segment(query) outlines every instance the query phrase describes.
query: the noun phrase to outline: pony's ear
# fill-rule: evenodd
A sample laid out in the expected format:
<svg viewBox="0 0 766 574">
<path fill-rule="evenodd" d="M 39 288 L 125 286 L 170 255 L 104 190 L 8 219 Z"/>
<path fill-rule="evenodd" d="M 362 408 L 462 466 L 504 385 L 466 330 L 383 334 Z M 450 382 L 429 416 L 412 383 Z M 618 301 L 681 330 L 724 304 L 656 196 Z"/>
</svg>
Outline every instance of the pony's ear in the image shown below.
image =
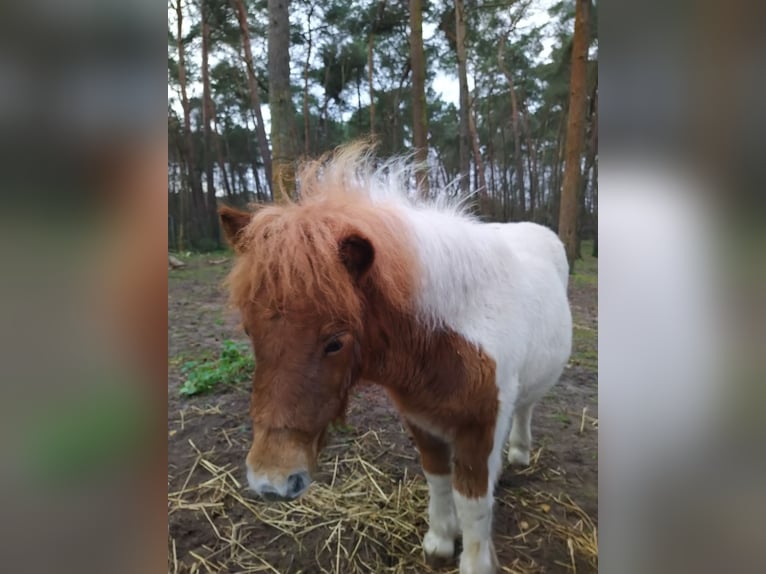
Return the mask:
<svg viewBox="0 0 766 574">
<path fill-rule="evenodd" d="M 375 254 L 373 246 L 369 240 L 357 234 L 352 234 L 343 238 L 339 244 L 339 251 L 341 260 L 352 276 L 357 280 L 363 277 L 373 263 Z"/>
<path fill-rule="evenodd" d="M 241 253 L 242 249 L 242 238 L 239 233 L 248 225 L 251 220 L 253 213 L 241 211 L 221 204 L 218 209 L 219 218 L 226 239 L 230 245 L 234 248 L 237 253 Z"/>
</svg>

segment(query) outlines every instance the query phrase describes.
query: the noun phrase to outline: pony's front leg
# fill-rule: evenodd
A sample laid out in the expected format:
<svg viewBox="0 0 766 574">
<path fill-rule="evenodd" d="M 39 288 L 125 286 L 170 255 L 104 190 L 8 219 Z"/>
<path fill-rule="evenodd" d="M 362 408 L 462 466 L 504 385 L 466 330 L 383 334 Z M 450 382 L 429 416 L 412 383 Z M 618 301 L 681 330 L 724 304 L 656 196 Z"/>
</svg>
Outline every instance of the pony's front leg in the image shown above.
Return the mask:
<svg viewBox="0 0 766 574">
<path fill-rule="evenodd" d="M 421 461 L 429 489 L 429 498 L 428 513 L 429 529 L 423 540 L 423 548 L 426 561 L 433 566 L 438 566 L 454 558 L 455 550 L 455 541 L 460 532 L 454 505 L 450 460 L 452 451 L 446 442 L 408 422 L 407 425 L 414 439 L 421 457 Z"/>
<path fill-rule="evenodd" d="M 460 574 L 495 574 L 499 567 L 492 540 L 492 520 L 493 498 L 491 485 L 496 477 L 490 477 L 490 455 L 492 454 L 493 438 L 491 431 L 484 432 L 480 429 L 473 432 L 460 434 L 455 443 L 453 479 L 454 498 L 463 538 L 463 550 L 460 560 Z"/>
</svg>

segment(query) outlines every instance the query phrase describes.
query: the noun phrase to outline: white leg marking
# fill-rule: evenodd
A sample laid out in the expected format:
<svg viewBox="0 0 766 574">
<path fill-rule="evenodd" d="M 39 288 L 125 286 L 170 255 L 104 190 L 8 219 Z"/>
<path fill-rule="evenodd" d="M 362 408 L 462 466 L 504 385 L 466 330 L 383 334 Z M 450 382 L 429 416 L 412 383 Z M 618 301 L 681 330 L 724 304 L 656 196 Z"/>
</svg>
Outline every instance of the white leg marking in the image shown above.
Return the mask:
<svg viewBox="0 0 766 574">
<path fill-rule="evenodd" d="M 454 490 L 455 505 L 463 534 L 463 550 L 460 560 L 460 574 L 495 574 L 498 567 L 492 540 L 492 508 L 493 500 L 492 496 L 477 498 L 467 498 Z"/>
<path fill-rule="evenodd" d="M 517 406 L 514 412 L 512 427 L 509 440 L 508 463 L 517 465 L 528 466 L 530 461 L 531 437 L 531 421 L 534 404 L 523 406 Z"/>
<path fill-rule="evenodd" d="M 435 475 L 424 472 L 429 488 L 429 503 L 428 507 L 429 521 L 429 529 L 423 541 L 423 548 L 426 555 L 441 558 L 453 558 L 455 549 L 455 540 L 459 533 L 459 529 L 452 492 L 451 475 Z"/>
</svg>

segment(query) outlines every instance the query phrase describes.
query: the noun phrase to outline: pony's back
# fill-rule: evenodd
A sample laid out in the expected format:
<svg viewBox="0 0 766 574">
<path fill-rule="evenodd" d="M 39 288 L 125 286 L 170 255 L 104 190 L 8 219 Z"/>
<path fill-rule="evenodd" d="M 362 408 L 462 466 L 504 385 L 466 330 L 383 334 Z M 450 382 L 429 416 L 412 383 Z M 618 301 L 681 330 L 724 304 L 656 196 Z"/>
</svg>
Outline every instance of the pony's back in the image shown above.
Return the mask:
<svg viewBox="0 0 766 574">
<path fill-rule="evenodd" d="M 568 285 L 569 267 L 563 244 L 557 235 L 549 228 L 532 222 L 520 222 L 516 223 L 493 223 L 489 225 L 499 230 L 508 240 L 517 254 L 532 257 L 541 258 L 553 264 L 565 289 Z"/>
</svg>

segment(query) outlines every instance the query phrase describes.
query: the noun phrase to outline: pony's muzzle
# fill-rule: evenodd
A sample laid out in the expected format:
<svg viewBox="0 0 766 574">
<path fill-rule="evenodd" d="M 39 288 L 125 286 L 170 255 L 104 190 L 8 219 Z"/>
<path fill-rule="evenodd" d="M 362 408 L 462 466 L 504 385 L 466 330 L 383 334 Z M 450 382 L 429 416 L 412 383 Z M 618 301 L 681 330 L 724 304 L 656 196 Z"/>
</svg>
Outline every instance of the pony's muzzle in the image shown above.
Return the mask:
<svg viewBox="0 0 766 574">
<path fill-rule="evenodd" d="M 248 482 L 251 490 L 267 501 L 282 501 L 295 499 L 302 495 L 308 488 L 312 480 L 308 471 L 302 470 L 291 473 L 285 480 L 281 481 L 273 480 L 264 475 L 257 474 L 248 466 L 247 472 Z"/>
</svg>

